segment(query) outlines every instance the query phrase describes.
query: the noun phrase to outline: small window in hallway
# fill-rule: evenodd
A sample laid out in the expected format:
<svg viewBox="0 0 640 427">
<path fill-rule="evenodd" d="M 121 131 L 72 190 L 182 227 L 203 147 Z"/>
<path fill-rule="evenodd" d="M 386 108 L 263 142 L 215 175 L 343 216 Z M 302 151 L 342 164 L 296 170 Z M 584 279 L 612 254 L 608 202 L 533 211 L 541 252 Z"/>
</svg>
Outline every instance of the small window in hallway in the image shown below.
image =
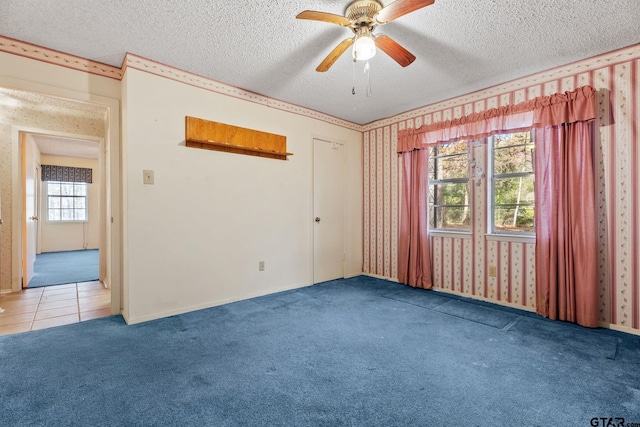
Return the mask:
<svg viewBox="0 0 640 427">
<path fill-rule="evenodd" d="M 47 184 L 47 220 L 51 222 L 66 222 L 73 221 L 82 222 L 87 221 L 87 184 L 78 182 L 69 182 L 49 181 Z"/>
</svg>

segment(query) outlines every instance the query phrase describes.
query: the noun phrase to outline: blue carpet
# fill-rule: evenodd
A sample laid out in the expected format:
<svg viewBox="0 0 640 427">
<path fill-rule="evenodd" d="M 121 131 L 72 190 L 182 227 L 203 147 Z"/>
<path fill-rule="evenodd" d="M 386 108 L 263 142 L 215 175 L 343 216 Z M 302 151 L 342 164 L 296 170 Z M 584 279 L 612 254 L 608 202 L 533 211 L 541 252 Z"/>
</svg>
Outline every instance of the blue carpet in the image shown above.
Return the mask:
<svg viewBox="0 0 640 427">
<path fill-rule="evenodd" d="M 0 417 L 2 425 L 13 426 L 442 426 L 447 425 L 494 426 L 589 426 L 595 417 L 624 417 L 627 423 L 640 422 L 640 337 L 604 330 L 590 330 L 512 310 L 494 310 L 516 315 L 516 320 L 502 329 L 464 318 L 485 315 L 488 304 L 451 305 L 448 313 L 387 297 L 391 294 L 411 295 L 403 285 L 362 276 L 327 283 L 130 326 L 117 316 L 0 338 Z M 434 309 L 462 300 L 427 291 L 410 290 L 423 305 L 430 305 L 425 298 L 438 297 Z"/>
<path fill-rule="evenodd" d="M 28 287 L 39 287 L 72 283 L 93 281 L 99 279 L 99 251 L 97 250 L 86 250 L 42 253 L 37 255 L 34 267 L 34 275 L 31 281 L 29 282 Z"/>
</svg>

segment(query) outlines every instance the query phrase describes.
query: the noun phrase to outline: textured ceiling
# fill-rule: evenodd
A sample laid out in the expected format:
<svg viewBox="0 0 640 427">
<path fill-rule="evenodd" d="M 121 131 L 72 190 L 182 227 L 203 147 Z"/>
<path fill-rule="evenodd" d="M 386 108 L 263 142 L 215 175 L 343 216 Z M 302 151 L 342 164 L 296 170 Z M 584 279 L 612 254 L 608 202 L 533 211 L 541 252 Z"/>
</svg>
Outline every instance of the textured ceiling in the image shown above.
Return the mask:
<svg viewBox="0 0 640 427">
<path fill-rule="evenodd" d="M 41 154 L 45 154 L 54 156 L 82 158 L 95 159 L 99 159 L 99 143 L 96 141 L 91 141 L 76 139 L 64 138 L 40 134 L 31 134 Z"/>
<path fill-rule="evenodd" d="M 306 9 L 324 11 L 342 15 L 349 2 L 332 0 L 256 0 L 252 1 L 192 0 L 1 0 L 0 5 L 0 35 L 50 48 L 114 66 L 121 66 L 127 52 L 254 92 L 362 124 L 595 55 L 639 43 L 640 0 L 436 0 L 434 4 L 376 28 L 375 34 L 385 33 L 417 56 L 416 62 L 403 69 L 381 51 L 370 62 L 373 95 L 367 98 L 362 63 L 354 66 L 347 51 L 327 73 L 316 73 L 315 68 L 336 44 L 352 34 L 348 29 L 321 22 L 296 20 L 294 16 Z M 350 94 L 355 79 L 356 95 Z"/>
</svg>

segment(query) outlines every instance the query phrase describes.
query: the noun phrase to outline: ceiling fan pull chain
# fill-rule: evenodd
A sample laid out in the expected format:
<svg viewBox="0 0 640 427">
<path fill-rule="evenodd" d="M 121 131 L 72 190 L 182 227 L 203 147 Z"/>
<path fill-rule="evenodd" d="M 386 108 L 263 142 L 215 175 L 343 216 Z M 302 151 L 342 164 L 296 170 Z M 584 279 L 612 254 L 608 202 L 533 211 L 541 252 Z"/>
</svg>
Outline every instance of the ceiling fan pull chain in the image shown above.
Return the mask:
<svg viewBox="0 0 640 427">
<path fill-rule="evenodd" d="M 352 95 L 356 95 L 355 86 L 355 69 L 356 59 L 354 58 L 352 62 Z"/>
<path fill-rule="evenodd" d="M 367 86 L 366 93 L 367 97 L 371 97 L 372 95 L 371 81 L 371 77 L 369 61 L 367 61 L 364 68 L 364 71 L 367 77 Z"/>
</svg>

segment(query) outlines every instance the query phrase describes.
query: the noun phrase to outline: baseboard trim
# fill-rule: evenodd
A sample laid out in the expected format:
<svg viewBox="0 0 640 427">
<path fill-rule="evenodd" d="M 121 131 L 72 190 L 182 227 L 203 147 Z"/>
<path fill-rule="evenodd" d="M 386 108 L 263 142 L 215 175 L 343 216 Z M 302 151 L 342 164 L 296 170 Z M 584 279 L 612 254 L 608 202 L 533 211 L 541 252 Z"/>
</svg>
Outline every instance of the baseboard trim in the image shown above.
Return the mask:
<svg viewBox="0 0 640 427">
<path fill-rule="evenodd" d="M 640 330 L 624 326 L 617 325 L 604 322 L 599 322 L 599 327 L 604 328 L 633 335 L 640 336 Z"/>
<path fill-rule="evenodd" d="M 432 287 L 430 290 L 444 294 L 450 295 L 467 299 L 473 301 L 477 301 L 494 305 L 497 307 L 503 307 L 511 309 L 520 310 L 526 313 L 532 314 L 536 314 L 536 309 L 503 301 L 498 301 L 482 297 L 475 295 L 471 295 L 455 291 Z M 640 330 L 624 326 L 603 322 L 599 322 L 599 327 L 601 328 L 637 336 L 640 336 Z M 362 275 L 375 278 L 389 281 L 399 283 L 397 279 L 389 278 L 383 276 L 372 274 L 362 273 Z"/>
<path fill-rule="evenodd" d="M 368 273 L 361 273 L 357 275 L 362 275 L 374 278 L 385 280 L 397 283 L 399 283 L 398 279 L 394 278 L 387 277 L 380 275 Z"/>
<path fill-rule="evenodd" d="M 124 317 L 127 324 L 130 325 L 158 319 L 187 313 L 191 312 L 215 307 L 227 304 L 246 300 L 263 296 L 291 290 L 300 289 L 309 286 L 305 284 L 303 285 L 289 286 L 275 289 L 267 292 L 261 292 L 237 298 L 229 298 L 217 300 L 191 306 L 178 308 L 177 309 L 154 313 L 142 316 L 130 316 Z"/>
<path fill-rule="evenodd" d="M 128 325 L 136 324 L 171 316 L 178 315 L 194 311 L 211 308 L 227 304 L 291 290 L 300 289 L 310 286 L 307 284 L 290 286 L 280 288 L 266 292 L 256 293 L 245 297 L 237 298 L 230 298 L 217 300 L 200 304 L 137 317 L 129 317 L 128 314 L 121 310 L 121 314 Z M 475 295 L 471 295 L 439 288 L 431 288 L 432 291 L 440 293 L 477 301 L 511 309 L 520 310 L 527 313 L 536 314 L 535 309 L 502 301 L 497 301 Z M 599 326 L 604 329 L 626 333 L 631 335 L 640 336 L 640 330 L 624 326 L 600 322 Z M 397 283 L 400 283 L 397 279 L 385 277 L 380 275 L 360 273 L 345 276 L 345 279 L 361 276 L 365 276 Z M 11 290 L 1 290 L 0 294 L 11 293 Z"/>
</svg>

